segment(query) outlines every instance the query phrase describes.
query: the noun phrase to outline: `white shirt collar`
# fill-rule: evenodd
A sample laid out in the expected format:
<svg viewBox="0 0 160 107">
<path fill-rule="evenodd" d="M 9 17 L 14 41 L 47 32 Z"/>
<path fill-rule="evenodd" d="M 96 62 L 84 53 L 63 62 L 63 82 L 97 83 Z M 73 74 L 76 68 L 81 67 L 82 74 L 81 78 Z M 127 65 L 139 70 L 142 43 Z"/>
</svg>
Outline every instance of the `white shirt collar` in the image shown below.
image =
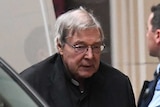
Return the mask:
<svg viewBox="0 0 160 107">
<path fill-rule="evenodd" d="M 160 64 L 158 64 L 157 67 L 157 75 L 160 71 Z"/>
</svg>

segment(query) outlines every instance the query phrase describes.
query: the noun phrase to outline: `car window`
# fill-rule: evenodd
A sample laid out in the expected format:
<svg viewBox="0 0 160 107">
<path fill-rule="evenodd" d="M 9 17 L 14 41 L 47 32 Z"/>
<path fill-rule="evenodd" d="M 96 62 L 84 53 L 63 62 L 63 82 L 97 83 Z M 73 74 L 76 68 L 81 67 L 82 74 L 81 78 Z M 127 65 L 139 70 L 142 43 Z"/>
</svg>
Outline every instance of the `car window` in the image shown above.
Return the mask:
<svg viewBox="0 0 160 107">
<path fill-rule="evenodd" d="M 31 89 L 18 75 L 5 61 L 0 58 L 0 107 L 47 107 L 46 103 L 32 90 Z"/>
</svg>

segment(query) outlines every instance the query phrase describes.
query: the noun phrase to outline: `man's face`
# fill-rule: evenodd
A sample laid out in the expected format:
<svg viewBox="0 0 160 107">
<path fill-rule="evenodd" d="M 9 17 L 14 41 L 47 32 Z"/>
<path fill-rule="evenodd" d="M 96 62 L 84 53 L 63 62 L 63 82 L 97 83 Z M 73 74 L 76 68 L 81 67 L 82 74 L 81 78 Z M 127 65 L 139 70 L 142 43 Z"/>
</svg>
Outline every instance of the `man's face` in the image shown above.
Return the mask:
<svg viewBox="0 0 160 107">
<path fill-rule="evenodd" d="M 94 51 L 90 48 L 88 48 L 88 50 L 86 52 L 78 53 L 76 51 L 72 46 L 100 46 L 102 44 L 101 37 L 99 30 L 95 28 L 89 28 L 91 29 L 82 30 L 78 32 L 74 33 L 75 34 L 71 37 L 66 38 L 67 43 L 65 43 L 64 47 L 61 48 L 61 51 L 59 51 L 62 56 L 63 61 L 66 67 L 73 77 L 73 78 L 77 79 L 77 80 L 86 78 L 90 77 L 96 72 L 97 72 L 99 66 L 100 60 L 100 56 L 101 52 L 97 53 L 93 52 Z"/>
<path fill-rule="evenodd" d="M 157 35 L 156 31 L 153 31 L 152 28 L 151 21 L 153 17 L 153 13 L 151 13 L 148 19 L 147 26 L 147 31 L 146 35 L 147 39 L 147 43 L 149 51 L 149 54 L 152 56 L 158 57 L 157 56 L 158 49 L 156 41 L 157 39 Z"/>
</svg>

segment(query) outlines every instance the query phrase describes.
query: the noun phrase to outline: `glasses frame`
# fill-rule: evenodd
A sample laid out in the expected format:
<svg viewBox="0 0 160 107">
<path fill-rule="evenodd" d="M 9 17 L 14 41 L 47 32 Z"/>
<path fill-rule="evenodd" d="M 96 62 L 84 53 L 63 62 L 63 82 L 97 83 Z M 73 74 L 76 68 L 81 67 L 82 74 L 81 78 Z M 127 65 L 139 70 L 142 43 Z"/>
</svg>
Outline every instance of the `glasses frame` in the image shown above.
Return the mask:
<svg viewBox="0 0 160 107">
<path fill-rule="evenodd" d="M 65 42 L 66 44 L 74 49 L 76 53 L 81 54 L 82 53 L 86 53 L 87 52 L 89 48 L 91 48 L 93 53 L 98 53 L 98 54 L 102 52 L 105 48 L 105 44 L 103 43 L 100 45 L 99 50 L 95 50 L 95 49 L 99 49 L 95 46 L 85 46 L 85 45 L 82 47 L 78 46 L 78 43 L 77 45 L 73 45 L 67 42 Z"/>
</svg>

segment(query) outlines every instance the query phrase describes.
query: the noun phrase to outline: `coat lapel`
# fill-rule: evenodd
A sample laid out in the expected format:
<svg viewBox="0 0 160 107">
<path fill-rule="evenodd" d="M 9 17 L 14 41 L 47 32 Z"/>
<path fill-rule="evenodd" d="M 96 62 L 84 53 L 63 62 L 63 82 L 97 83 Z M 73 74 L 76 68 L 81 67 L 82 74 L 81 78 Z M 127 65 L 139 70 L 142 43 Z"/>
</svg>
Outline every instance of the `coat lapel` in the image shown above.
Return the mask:
<svg viewBox="0 0 160 107">
<path fill-rule="evenodd" d="M 51 88 L 50 92 L 51 90 L 51 97 L 55 106 L 56 107 L 72 107 L 72 104 L 71 99 L 69 93 L 69 91 L 67 85 L 67 81 L 66 77 L 65 70 L 64 66 L 61 65 L 63 65 L 61 60 L 60 55 L 57 59 L 57 60 L 53 68 L 54 72 L 51 76 L 51 80 L 52 84 Z"/>
</svg>

